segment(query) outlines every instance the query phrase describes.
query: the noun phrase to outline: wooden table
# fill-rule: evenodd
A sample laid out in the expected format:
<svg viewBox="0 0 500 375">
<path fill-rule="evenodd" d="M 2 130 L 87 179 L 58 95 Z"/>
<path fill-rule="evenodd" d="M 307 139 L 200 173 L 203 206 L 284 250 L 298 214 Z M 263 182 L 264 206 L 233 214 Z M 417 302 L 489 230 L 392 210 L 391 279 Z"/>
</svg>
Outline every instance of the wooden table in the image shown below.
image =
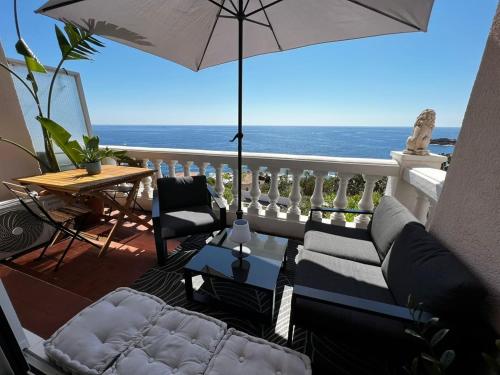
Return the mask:
<svg viewBox="0 0 500 375">
<path fill-rule="evenodd" d="M 55 194 L 65 197 L 69 194 L 75 196 L 82 196 L 95 197 L 106 203 L 111 207 L 119 211 L 117 219 L 104 243 L 101 248 L 99 256 L 103 255 L 107 250 L 111 242 L 116 229 L 123 223 L 125 216 L 151 229 L 152 227 L 149 222 L 141 218 L 131 210 L 131 206 L 135 199 L 142 179 L 149 176 L 153 175 L 155 171 L 147 168 L 142 168 L 122 166 L 103 165 L 101 174 L 95 175 L 88 175 L 85 169 L 77 169 L 16 179 L 20 183 L 26 185 L 37 185 Z M 132 183 L 133 187 L 127 197 L 125 203 L 121 205 L 107 195 L 104 191 L 120 183 Z"/>
</svg>

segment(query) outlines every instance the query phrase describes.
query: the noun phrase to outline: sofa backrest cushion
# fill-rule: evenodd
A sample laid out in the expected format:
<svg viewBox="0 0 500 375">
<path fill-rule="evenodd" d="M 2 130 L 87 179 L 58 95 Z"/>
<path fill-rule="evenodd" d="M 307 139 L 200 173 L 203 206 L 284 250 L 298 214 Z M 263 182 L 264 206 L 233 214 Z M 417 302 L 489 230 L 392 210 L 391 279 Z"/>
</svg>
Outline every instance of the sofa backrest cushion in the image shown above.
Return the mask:
<svg viewBox="0 0 500 375">
<path fill-rule="evenodd" d="M 206 177 L 202 175 L 201 176 L 185 177 L 167 177 L 158 179 L 157 184 L 160 207 L 160 211 L 169 211 L 181 208 L 208 205 L 209 201 Z"/>
<path fill-rule="evenodd" d="M 390 196 L 384 196 L 375 210 L 368 229 L 369 229 L 371 236 L 380 258 L 382 262 L 387 254 L 392 244 L 405 225 L 410 222 L 418 222 L 418 219 L 404 206 L 396 199 Z"/>
<path fill-rule="evenodd" d="M 406 305 L 410 294 L 415 301 L 423 303 L 425 310 L 442 317 L 458 317 L 478 307 L 486 295 L 486 291 L 482 284 L 460 260 L 420 225 L 416 223 L 408 223 L 396 240 L 382 266 L 382 271 L 395 300 L 400 305 Z"/>
</svg>

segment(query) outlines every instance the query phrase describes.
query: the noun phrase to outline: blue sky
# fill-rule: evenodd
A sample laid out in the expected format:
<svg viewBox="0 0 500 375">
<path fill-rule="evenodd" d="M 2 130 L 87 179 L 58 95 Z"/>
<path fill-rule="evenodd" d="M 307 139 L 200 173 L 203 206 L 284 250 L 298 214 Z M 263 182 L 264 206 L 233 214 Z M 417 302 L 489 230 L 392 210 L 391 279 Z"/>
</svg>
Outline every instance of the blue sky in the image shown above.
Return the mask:
<svg viewBox="0 0 500 375">
<path fill-rule="evenodd" d="M 247 59 L 245 65 L 244 122 L 253 125 L 384 125 L 399 126 L 412 124 L 421 110 L 431 108 L 436 109 L 438 126 L 460 126 L 498 0 L 436 0 L 428 33 L 392 35 L 309 47 L 291 51 Z M 163 59 L 105 40 L 106 48 L 91 62 L 70 62 L 65 67 L 81 73 L 92 124 L 191 124 L 222 125 L 234 124 L 236 120 L 236 64 L 230 63 L 196 73 Z M 55 65 L 60 55 L 53 30 L 54 20 L 32 13 L 43 1 L 19 1 L 21 28 L 24 38 L 45 65 Z M 8 57 L 16 57 L 14 46 L 16 39 L 12 14 L 12 0 L 2 0 L 0 4 L 0 39 Z"/>
</svg>

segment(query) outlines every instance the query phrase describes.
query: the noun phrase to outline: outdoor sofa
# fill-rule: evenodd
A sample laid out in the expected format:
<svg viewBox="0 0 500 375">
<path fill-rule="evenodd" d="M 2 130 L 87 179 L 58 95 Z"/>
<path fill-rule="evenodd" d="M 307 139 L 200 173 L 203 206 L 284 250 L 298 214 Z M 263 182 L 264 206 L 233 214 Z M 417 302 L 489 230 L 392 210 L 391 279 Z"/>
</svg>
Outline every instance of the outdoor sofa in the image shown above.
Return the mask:
<svg viewBox="0 0 500 375">
<path fill-rule="evenodd" d="M 485 289 L 480 282 L 458 258 L 434 238 L 406 207 L 390 196 L 384 196 L 374 212 L 367 229 L 342 227 L 311 220 L 306 223 L 303 249 L 299 253 L 292 303 L 289 340 L 291 345 L 294 325 L 324 331 L 362 332 L 367 335 L 378 335 L 386 339 L 405 339 L 404 330 L 414 321 L 407 304 L 410 294 L 415 301 L 423 304 L 424 313 L 419 318 L 424 322 L 432 316 L 454 320 L 468 319 L 466 326 L 472 326 L 486 295 Z M 330 207 L 319 211 L 339 211 Z"/>
<path fill-rule="evenodd" d="M 83 310 L 58 330 L 44 344 L 46 353 L 50 360 L 66 373 L 84 375 L 146 375 L 150 374 L 207 375 L 252 375 L 256 374 L 295 375 L 311 375 L 311 365 L 308 357 L 292 350 L 227 327 L 226 323 L 203 314 L 167 305 L 157 297 L 128 288 L 118 288 Z"/>
</svg>

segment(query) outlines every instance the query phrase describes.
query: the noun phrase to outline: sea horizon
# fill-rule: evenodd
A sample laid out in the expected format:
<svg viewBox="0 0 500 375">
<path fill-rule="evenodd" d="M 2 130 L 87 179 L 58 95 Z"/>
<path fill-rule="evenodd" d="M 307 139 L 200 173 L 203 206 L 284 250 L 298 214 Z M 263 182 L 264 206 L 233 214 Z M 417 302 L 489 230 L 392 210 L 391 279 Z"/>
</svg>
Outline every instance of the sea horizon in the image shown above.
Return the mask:
<svg viewBox="0 0 500 375">
<path fill-rule="evenodd" d="M 312 155 L 324 156 L 374 158 L 390 159 L 390 152 L 404 150 L 407 138 L 413 133 L 413 126 L 343 126 L 277 125 L 244 125 L 244 151 L 252 152 Z M 236 125 L 109 125 L 97 124 L 93 125 L 94 133 L 100 137 L 101 144 L 106 145 L 186 149 L 198 149 L 216 151 L 236 151 L 236 143 L 229 142 L 234 136 L 237 130 Z M 457 139 L 461 127 L 436 127 L 433 132 L 433 138 L 448 138 Z M 430 152 L 441 154 L 450 154 L 454 146 L 429 145 Z"/>
</svg>

